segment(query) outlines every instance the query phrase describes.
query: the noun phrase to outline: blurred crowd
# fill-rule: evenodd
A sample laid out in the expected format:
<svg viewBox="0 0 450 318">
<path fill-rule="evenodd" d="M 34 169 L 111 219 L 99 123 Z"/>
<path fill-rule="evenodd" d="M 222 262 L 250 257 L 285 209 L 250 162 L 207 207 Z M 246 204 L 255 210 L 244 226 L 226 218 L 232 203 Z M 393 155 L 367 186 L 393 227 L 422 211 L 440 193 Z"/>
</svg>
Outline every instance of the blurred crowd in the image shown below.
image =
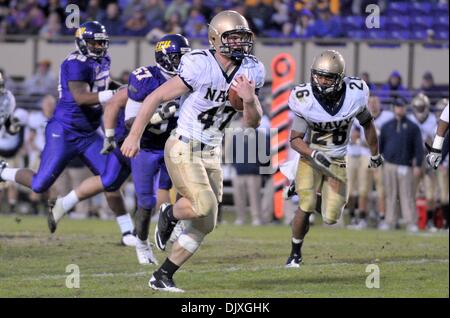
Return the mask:
<svg viewBox="0 0 450 318">
<path fill-rule="evenodd" d="M 65 24 L 66 16 L 65 7 L 70 4 L 77 4 L 81 11 L 81 21 L 96 20 L 105 25 L 111 36 L 145 36 L 151 40 L 160 38 L 163 33 L 181 33 L 191 39 L 207 39 L 207 23 L 213 15 L 225 9 L 236 10 L 247 18 L 255 34 L 261 37 L 294 38 L 339 38 L 343 37 L 371 39 L 397 39 L 448 40 L 448 1 L 436 0 L 431 1 L 341 0 L 213 0 L 206 1 L 200 0 L 76 0 L 0 0 L 0 34 L 34 34 L 49 39 L 54 39 L 61 35 L 73 35 L 74 29 L 67 29 Z M 369 4 L 377 4 L 381 15 L 379 28 L 369 28 L 365 26 L 367 14 L 374 12 L 365 10 Z"/>
</svg>

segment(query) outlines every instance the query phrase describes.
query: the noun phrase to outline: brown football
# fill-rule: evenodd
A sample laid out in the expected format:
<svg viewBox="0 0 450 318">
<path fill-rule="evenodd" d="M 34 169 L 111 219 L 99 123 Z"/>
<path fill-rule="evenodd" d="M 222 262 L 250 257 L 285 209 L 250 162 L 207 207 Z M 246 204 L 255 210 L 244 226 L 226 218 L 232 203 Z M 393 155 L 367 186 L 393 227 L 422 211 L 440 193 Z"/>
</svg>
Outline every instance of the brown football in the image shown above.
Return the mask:
<svg viewBox="0 0 450 318">
<path fill-rule="evenodd" d="M 232 107 L 237 111 L 242 112 L 243 110 L 243 101 L 239 96 L 236 91 L 230 88 L 228 92 L 228 98 L 230 102 Z"/>
</svg>

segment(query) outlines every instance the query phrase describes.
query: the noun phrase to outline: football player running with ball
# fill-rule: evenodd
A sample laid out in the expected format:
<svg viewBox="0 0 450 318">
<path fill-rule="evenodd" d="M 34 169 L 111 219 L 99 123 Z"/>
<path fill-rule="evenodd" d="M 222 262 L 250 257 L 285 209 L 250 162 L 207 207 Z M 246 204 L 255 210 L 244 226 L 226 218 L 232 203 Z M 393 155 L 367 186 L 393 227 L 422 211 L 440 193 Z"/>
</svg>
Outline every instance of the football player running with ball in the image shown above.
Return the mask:
<svg viewBox="0 0 450 318">
<path fill-rule="evenodd" d="M 321 213 L 325 224 L 335 224 L 339 219 L 347 200 L 346 169 L 345 156 L 351 128 L 355 117 L 364 129 L 365 136 L 371 152 L 369 167 L 376 168 L 383 164 L 383 159 L 379 152 L 377 135 L 371 114 L 367 108 L 369 94 L 369 90 L 365 82 L 359 78 L 345 77 L 345 61 L 339 52 L 332 50 L 327 50 L 316 56 L 311 69 L 311 83 L 297 85 L 291 92 L 288 103 L 295 116 L 291 132 L 290 143 L 292 148 L 301 154 L 298 166 L 296 180 L 296 190 L 300 199 L 298 209 L 292 223 L 292 246 L 291 253 L 286 263 L 286 267 L 299 267 L 302 260 L 301 248 L 305 237 L 309 229 L 309 215 L 315 211 L 317 199 L 316 193 L 321 192 Z"/>
<path fill-rule="evenodd" d="M 182 96 L 179 116 L 176 129 L 165 144 L 165 162 L 170 176 L 177 191 L 182 197 L 173 205 L 163 206 L 159 212 L 159 219 L 155 233 L 155 243 L 160 250 L 164 250 L 177 220 L 188 220 L 186 227 L 172 247 L 170 255 L 158 270 L 154 272 L 149 282 L 150 288 L 172 292 L 183 292 L 173 282 L 173 275 L 198 249 L 205 236 L 215 228 L 218 210 L 218 205 L 222 198 L 223 178 L 220 164 L 223 133 L 236 111 L 230 104 L 226 94 L 231 87 L 243 99 L 243 117 L 247 126 L 256 128 L 259 124 L 262 114 L 262 109 L 257 96 L 257 90 L 264 85 L 265 69 L 261 62 L 251 55 L 253 44 L 253 35 L 245 18 L 235 11 L 222 11 L 213 18 L 209 26 L 208 35 L 212 50 L 195 50 L 183 56 L 178 71 L 178 75 L 166 82 L 145 99 L 127 138 L 121 148 L 125 156 L 134 157 L 139 151 L 140 140 L 145 128 L 158 105 Z"/>
</svg>

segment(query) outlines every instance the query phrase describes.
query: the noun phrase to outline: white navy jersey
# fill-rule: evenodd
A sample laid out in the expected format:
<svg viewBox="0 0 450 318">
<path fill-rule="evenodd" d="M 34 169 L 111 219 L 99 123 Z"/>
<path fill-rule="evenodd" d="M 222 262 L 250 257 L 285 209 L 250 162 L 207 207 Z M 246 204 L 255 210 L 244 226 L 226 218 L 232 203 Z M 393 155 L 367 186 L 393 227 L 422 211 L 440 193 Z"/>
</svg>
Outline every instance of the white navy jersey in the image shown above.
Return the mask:
<svg viewBox="0 0 450 318">
<path fill-rule="evenodd" d="M 428 116 L 424 122 L 422 123 L 413 115 L 415 114 L 410 114 L 409 113 L 408 118 L 416 124 L 418 125 L 421 131 L 423 142 L 431 142 L 433 141 L 437 126 L 437 120 L 435 116 L 431 113 L 429 113 Z"/>
<path fill-rule="evenodd" d="M 310 137 L 307 141 L 310 145 L 311 149 L 322 151 L 332 158 L 341 158 L 345 157 L 349 140 L 351 128 L 355 118 L 363 125 L 372 118 L 367 108 L 369 93 L 369 89 L 367 85 L 363 80 L 353 77 L 345 77 L 344 80 L 345 89 L 344 96 L 339 105 L 336 114 L 331 114 L 326 111 L 313 94 L 312 88 L 310 83 L 297 85 L 292 91 L 289 98 L 289 107 L 302 121 L 306 122 Z"/>
<path fill-rule="evenodd" d="M 177 124 L 177 133 L 186 137 L 195 139 L 205 144 L 213 146 L 217 146 L 221 144 L 224 131 L 230 122 L 236 111 L 231 106 L 228 100 L 228 91 L 234 78 L 242 74 L 255 83 L 257 90 L 264 85 L 265 73 L 264 65 L 253 56 L 245 57 L 240 64 L 236 66 L 230 75 L 225 74 L 214 56 L 214 52 L 209 50 L 195 50 L 182 56 L 178 71 L 178 75 L 190 89 L 191 91 L 182 97 L 179 116 Z"/>
</svg>

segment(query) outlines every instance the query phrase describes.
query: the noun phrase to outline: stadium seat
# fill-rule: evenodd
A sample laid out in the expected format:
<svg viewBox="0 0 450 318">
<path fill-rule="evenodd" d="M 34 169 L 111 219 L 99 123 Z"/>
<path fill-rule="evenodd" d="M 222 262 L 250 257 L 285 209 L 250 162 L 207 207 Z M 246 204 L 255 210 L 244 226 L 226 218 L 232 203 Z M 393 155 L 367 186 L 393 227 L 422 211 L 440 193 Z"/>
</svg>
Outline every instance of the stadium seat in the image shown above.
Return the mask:
<svg viewBox="0 0 450 318">
<path fill-rule="evenodd" d="M 433 29 L 436 31 L 444 31 L 448 30 L 449 26 L 449 22 L 448 17 L 447 15 L 440 15 L 433 18 Z"/>
<path fill-rule="evenodd" d="M 439 2 L 434 4 L 433 3 L 432 8 L 431 14 L 432 16 L 441 15 L 448 15 L 448 3 L 445 3 Z"/>
<path fill-rule="evenodd" d="M 427 16 L 414 16 L 416 17 L 412 17 L 411 20 L 410 27 L 412 31 L 421 31 L 421 30 L 425 31 L 432 28 L 434 20 L 433 17 Z"/>
<path fill-rule="evenodd" d="M 360 16 L 347 16 L 342 19 L 342 24 L 345 30 L 351 31 L 352 30 L 360 30 L 364 25 L 364 17 Z"/>
<path fill-rule="evenodd" d="M 434 39 L 437 40 L 449 40 L 449 33 L 447 29 L 447 31 L 441 30 L 443 31 L 439 31 L 435 32 L 435 34 Z"/>
<path fill-rule="evenodd" d="M 397 30 L 399 31 L 396 30 L 388 32 L 388 38 L 392 39 L 401 40 L 406 40 L 410 39 L 411 36 L 410 31 L 401 30 L 403 31 Z"/>
<path fill-rule="evenodd" d="M 347 31 L 347 37 L 351 39 L 364 39 L 367 32 L 359 30 L 356 31 L 354 30 L 350 31 Z"/>
<path fill-rule="evenodd" d="M 411 16 L 422 15 L 430 15 L 431 12 L 433 7 L 431 3 L 427 2 L 413 2 L 410 4 L 410 8 L 409 13 Z"/>
<path fill-rule="evenodd" d="M 410 25 L 410 18 L 407 16 L 391 16 L 387 18 L 386 22 L 386 26 L 389 30 L 396 31 L 405 31 L 409 29 Z"/>
<path fill-rule="evenodd" d="M 387 14 L 391 16 L 400 15 L 404 15 L 404 16 L 408 15 L 408 12 L 410 8 L 410 3 L 406 2 L 389 2 L 387 10 Z"/>
<path fill-rule="evenodd" d="M 428 35 L 428 32 L 425 30 L 415 30 L 410 33 L 410 38 L 414 40 L 423 40 L 427 39 Z"/>
</svg>

